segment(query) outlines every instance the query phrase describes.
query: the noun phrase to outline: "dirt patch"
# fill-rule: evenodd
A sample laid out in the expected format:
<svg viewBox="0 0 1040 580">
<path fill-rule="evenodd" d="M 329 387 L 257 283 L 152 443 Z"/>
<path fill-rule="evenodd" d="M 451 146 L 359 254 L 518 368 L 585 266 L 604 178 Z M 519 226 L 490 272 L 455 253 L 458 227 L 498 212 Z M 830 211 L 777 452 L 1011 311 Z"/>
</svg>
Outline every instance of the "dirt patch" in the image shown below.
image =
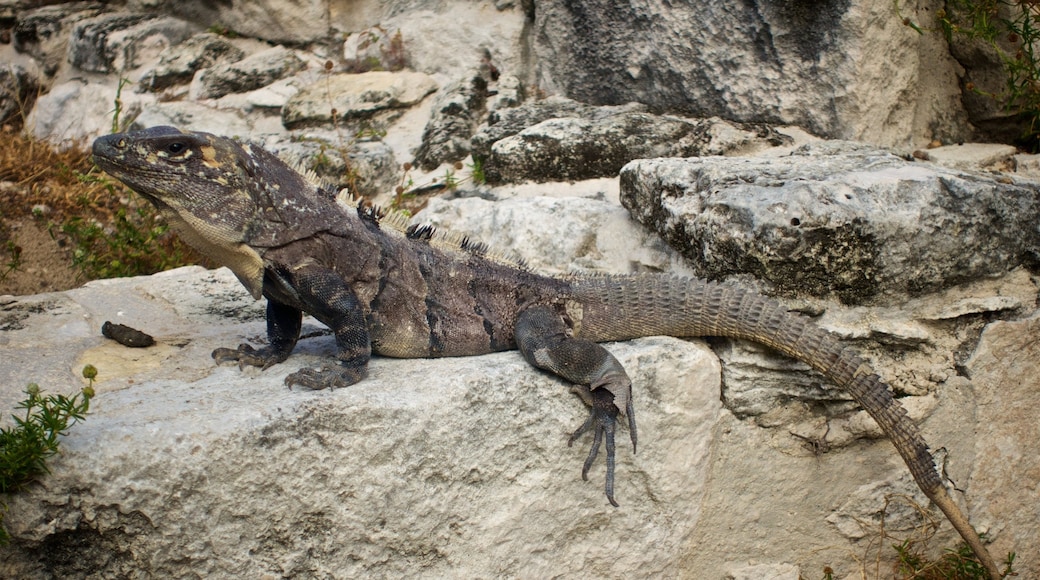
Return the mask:
<svg viewBox="0 0 1040 580">
<path fill-rule="evenodd" d="M 80 286 L 87 280 L 81 272 L 72 266 L 69 252 L 40 225 L 31 219 L 25 220 L 6 221 L 2 227 L 8 230 L 10 239 L 16 247 L 21 248 L 20 266 L 9 272 L 0 281 L 0 294 L 25 295 L 66 290 Z M 7 265 L 13 258 L 6 249 L 0 253 L 0 263 Z"/>
</svg>

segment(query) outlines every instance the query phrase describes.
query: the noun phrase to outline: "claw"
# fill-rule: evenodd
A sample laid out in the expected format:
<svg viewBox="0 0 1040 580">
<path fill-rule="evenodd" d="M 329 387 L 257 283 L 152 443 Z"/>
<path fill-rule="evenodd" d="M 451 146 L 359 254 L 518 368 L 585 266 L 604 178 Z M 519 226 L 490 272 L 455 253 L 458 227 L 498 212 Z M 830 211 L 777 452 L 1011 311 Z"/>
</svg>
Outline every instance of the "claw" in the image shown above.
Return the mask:
<svg viewBox="0 0 1040 580">
<path fill-rule="evenodd" d="M 213 351 L 211 356 L 218 365 L 229 362 L 237 362 L 240 369 L 250 366 L 259 367 L 264 370 L 287 359 L 288 353 L 282 353 L 269 346 L 257 349 L 246 343 L 242 343 L 236 349 L 226 348 L 218 348 Z"/>
<path fill-rule="evenodd" d="M 589 417 L 569 438 L 568 445 L 572 445 L 577 439 L 589 431 L 593 431 L 593 441 L 582 468 L 582 479 L 587 481 L 589 472 L 599 452 L 601 446 L 605 439 L 606 445 L 606 469 L 605 492 L 608 501 L 615 507 L 619 506 L 614 497 L 614 489 L 616 454 L 616 422 L 619 411 L 613 403 L 613 396 L 607 391 L 591 391 L 589 399 L 592 405 Z M 635 425 L 631 400 L 626 405 L 629 419 L 630 434 L 635 448 Z"/>
<path fill-rule="evenodd" d="M 582 472 L 581 472 L 583 481 L 588 481 L 588 473 L 592 465 L 598 454 L 603 435 L 603 430 L 597 426 L 595 430 L 593 442 L 588 455 L 583 465 Z"/>
<path fill-rule="evenodd" d="M 288 375 L 283 383 L 290 388 L 295 384 L 312 390 L 332 389 L 346 387 L 354 384 L 361 380 L 366 374 L 364 368 L 335 367 L 319 369 L 301 369 Z"/>
</svg>

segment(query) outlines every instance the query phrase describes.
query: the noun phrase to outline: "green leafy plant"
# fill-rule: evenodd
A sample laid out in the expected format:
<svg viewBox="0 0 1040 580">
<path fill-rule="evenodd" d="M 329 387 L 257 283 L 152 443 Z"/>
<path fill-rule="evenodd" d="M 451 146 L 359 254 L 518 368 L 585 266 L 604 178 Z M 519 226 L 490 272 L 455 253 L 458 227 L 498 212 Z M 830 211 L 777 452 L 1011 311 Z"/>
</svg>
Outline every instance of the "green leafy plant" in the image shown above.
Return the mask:
<svg viewBox="0 0 1040 580">
<path fill-rule="evenodd" d="M 150 205 L 127 189 L 123 193 L 126 203 L 109 210 L 101 200 L 118 200 L 116 184 L 107 177 L 95 171 L 85 173 L 76 173 L 76 178 L 83 183 L 100 185 L 109 194 L 101 198 L 82 196 L 78 199 L 79 211 L 59 224 L 51 223 L 49 229 L 52 237 L 56 237 L 56 228 L 73 243 L 72 262 L 90 279 L 145 275 L 181 266 L 206 261 L 172 235 L 168 226 Z"/>
<path fill-rule="evenodd" d="M 0 266 L 0 281 L 2 281 L 11 273 L 19 268 L 22 262 L 21 258 L 22 252 L 22 248 L 16 244 L 13 240 L 8 239 L 3 242 L 3 247 L 7 257 L 7 262 Z"/>
<path fill-rule="evenodd" d="M 94 395 L 93 382 L 98 370 L 90 364 L 83 368 L 83 374 L 90 382 L 80 393 L 70 397 L 63 395 L 43 395 L 38 384 L 30 383 L 25 390 L 26 398 L 17 405 L 25 414 L 12 416 L 15 423 L 13 427 L 0 429 L 0 492 L 10 494 L 18 491 L 40 476 L 49 472 L 46 461 L 58 452 L 60 436 L 64 436 L 72 425 L 85 419 L 91 399 Z M 9 541 L 9 536 L 2 524 L 7 508 L 6 503 L 0 501 L 0 544 Z"/>
</svg>

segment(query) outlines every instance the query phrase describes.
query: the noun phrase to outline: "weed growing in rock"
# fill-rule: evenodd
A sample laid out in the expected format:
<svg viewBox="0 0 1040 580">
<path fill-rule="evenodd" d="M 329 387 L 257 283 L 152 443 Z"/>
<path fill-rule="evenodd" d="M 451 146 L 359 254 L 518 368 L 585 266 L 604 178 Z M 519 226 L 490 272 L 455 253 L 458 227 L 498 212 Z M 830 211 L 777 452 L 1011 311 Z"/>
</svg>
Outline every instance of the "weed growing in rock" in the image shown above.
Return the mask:
<svg viewBox="0 0 1040 580">
<path fill-rule="evenodd" d="M 88 379 L 89 385 L 78 394 L 69 397 L 62 395 L 42 395 L 38 385 L 32 382 L 25 388 L 26 398 L 16 406 L 24 411 L 24 416 L 13 415 L 14 427 L 0 429 L 0 492 L 7 494 L 15 493 L 40 476 L 49 472 L 46 461 L 58 452 L 59 436 L 65 436 L 69 428 L 77 422 L 84 420 L 89 408 L 90 399 L 94 396 L 93 381 L 98 372 L 92 364 L 83 368 L 83 376 Z M 7 507 L 6 503 L 0 501 L 0 543 L 8 543 L 9 536 L 2 524 Z"/>
<path fill-rule="evenodd" d="M 904 540 L 901 544 L 892 545 L 898 556 L 898 573 L 903 577 L 924 580 L 987 580 L 989 576 L 967 545 L 961 542 L 956 549 L 949 549 L 938 559 L 930 560 L 923 555 L 923 547 L 911 540 Z M 1015 553 L 1010 553 L 1005 562 L 1004 576 L 1012 576 Z"/>
<path fill-rule="evenodd" d="M 932 541 L 940 526 L 940 522 L 931 511 L 923 507 L 910 497 L 900 494 L 886 495 L 883 507 L 879 511 L 878 528 L 871 533 L 867 551 L 862 557 L 851 555 L 861 568 L 862 578 L 883 578 L 892 577 L 909 580 L 987 580 L 989 576 L 970 548 L 962 542 L 952 549 L 946 549 L 938 558 L 931 558 L 928 554 L 931 550 Z M 914 510 L 920 517 L 920 524 L 904 537 L 898 537 L 885 527 L 890 508 L 893 504 L 902 504 Z M 1004 577 L 1014 576 L 1013 567 L 1015 556 L 1014 551 L 1006 556 Z M 827 565 L 823 571 L 823 580 L 832 580 L 835 576 L 833 569 Z M 890 556 L 889 548 L 895 552 L 895 562 L 884 563 Z"/>
<path fill-rule="evenodd" d="M 969 82 L 965 89 L 991 98 L 1002 104 L 1008 113 L 1022 116 L 1024 124 L 1022 135 L 1023 142 L 1034 150 L 1040 146 L 1040 57 L 1035 48 L 1040 40 L 1040 7 L 1035 0 L 946 0 L 945 7 L 937 10 L 936 17 L 942 33 L 950 44 L 959 40 L 980 40 L 993 50 L 1001 61 L 1006 82 L 1004 92 L 987 92 Z M 903 23 L 920 33 L 924 33 L 923 29 L 908 18 L 903 18 Z M 898 0 L 895 0 L 898 13 Z"/>
</svg>

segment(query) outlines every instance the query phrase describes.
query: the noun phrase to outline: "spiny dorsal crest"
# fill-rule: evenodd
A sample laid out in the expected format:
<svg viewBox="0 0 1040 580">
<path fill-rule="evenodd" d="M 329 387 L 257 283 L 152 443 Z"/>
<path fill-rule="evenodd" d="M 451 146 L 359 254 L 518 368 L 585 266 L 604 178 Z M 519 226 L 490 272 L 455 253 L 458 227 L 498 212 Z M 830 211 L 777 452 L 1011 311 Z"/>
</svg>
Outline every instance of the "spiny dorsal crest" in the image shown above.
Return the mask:
<svg viewBox="0 0 1040 580">
<path fill-rule="evenodd" d="M 487 244 L 474 240 L 468 236 L 457 232 L 441 230 L 430 224 L 412 224 L 410 215 L 404 212 L 371 205 L 364 199 L 344 189 L 337 194 L 336 201 L 346 208 L 356 210 L 361 218 L 376 223 L 382 230 L 402 235 L 407 239 L 420 243 L 426 243 L 439 249 L 450 252 L 463 252 L 503 264 L 526 270 L 528 266 L 524 260 L 509 253 L 490 248 Z"/>
<path fill-rule="evenodd" d="M 463 252 L 503 264 L 526 270 L 528 266 L 524 260 L 509 253 L 490 248 L 487 244 L 474 240 L 466 235 L 450 231 L 442 231 L 429 224 L 416 225 L 411 223 L 411 216 L 405 212 L 388 209 L 371 204 L 365 199 L 344 188 L 337 191 L 337 187 L 321 177 L 303 163 L 299 158 L 285 161 L 321 193 L 329 195 L 343 207 L 354 210 L 362 220 L 375 224 L 385 231 L 403 235 L 407 239 L 422 243 L 427 243 L 442 250 L 450 252 Z"/>
</svg>

